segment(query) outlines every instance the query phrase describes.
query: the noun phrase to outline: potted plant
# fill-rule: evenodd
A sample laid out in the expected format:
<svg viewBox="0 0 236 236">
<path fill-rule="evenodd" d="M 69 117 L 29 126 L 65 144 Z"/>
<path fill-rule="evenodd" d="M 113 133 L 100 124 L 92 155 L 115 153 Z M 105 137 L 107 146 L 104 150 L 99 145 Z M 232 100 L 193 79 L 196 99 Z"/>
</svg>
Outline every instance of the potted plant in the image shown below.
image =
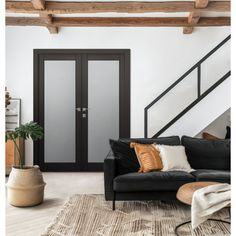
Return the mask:
<svg viewBox="0 0 236 236">
<path fill-rule="evenodd" d="M 43 130 L 41 126 L 34 122 L 29 122 L 16 128 L 14 131 L 7 131 L 5 136 L 6 140 L 12 140 L 18 155 L 19 161 L 19 166 L 13 166 L 8 181 L 7 186 L 7 190 L 8 196 L 7 194 L 8 201 L 11 205 L 18 206 L 31 206 L 39 204 L 43 201 L 45 183 L 44 183 L 42 174 L 38 166 L 26 166 L 23 162 L 23 158 L 16 141 L 19 137 L 25 140 L 30 139 L 34 141 L 41 139 L 43 136 Z"/>
</svg>

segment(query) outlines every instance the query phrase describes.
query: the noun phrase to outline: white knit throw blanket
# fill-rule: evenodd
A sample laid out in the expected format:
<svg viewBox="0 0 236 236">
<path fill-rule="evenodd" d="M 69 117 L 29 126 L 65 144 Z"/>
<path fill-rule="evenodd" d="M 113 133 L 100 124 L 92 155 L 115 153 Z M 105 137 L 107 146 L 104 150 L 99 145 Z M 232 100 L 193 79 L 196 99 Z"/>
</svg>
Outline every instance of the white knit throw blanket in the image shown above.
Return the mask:
<svg viewBox="0 0 236 236">
<path fill-rule="evenodd" d="M 231 192 L 230 185 L 228 184 L 214 184 L 216 185 L 211 185 L 200 189 L 195 191 L 193 195 L 191 210 L 191 216 L 192 228 L 194 229 L 209 218 L 212 214 L 229 205 L 231 201 L 230 202 L 231 196 Z"/>
</svg>

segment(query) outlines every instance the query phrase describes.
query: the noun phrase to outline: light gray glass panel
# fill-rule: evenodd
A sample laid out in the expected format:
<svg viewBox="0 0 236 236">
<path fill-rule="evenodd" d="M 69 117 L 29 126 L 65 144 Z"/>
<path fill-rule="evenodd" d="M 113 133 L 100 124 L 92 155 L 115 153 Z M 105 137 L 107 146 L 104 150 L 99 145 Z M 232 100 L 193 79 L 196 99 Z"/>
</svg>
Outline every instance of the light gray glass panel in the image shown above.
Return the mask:
<svg viewBox="0 0 236 236">
<path fill-rule="evenodd" d="M 89 61 L 88 64 L 88 132 L 88 162 L 103 162 L 105 158 L 109 151 L 109 138 L 116 139 L 119 137 L 119 61 Z"/>
<path fill-rule="evenodd" d="M 75 162 L 75 140 L 76 135 L 75 130 L 75 68 L 75 61 L 45 61 L 45 73 L 44 71 L 45 80 L 44 84 L 45 88 L 45 102 L 44 100 L 45 112 L 44 118 L 45 132 L 44 136 L 45 142 L 44 147 L 45 161 L 46 163 L 51 162 L 59 162 L 57 163 L 66 162 Z"/>
</svg>

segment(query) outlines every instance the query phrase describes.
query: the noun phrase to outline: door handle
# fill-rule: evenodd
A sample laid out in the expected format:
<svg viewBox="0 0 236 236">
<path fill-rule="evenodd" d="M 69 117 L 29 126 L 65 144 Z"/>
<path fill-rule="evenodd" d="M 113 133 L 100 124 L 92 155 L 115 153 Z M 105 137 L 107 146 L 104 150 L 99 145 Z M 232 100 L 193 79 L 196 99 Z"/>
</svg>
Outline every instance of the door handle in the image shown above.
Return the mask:
<svg viewBox="0 0 236 236">
<path fill-rule="evenodd" d="M 82 110 L 84 112 L 89 110 L 91 108 L 87 108 L 83 107 Z"/>
</svg>

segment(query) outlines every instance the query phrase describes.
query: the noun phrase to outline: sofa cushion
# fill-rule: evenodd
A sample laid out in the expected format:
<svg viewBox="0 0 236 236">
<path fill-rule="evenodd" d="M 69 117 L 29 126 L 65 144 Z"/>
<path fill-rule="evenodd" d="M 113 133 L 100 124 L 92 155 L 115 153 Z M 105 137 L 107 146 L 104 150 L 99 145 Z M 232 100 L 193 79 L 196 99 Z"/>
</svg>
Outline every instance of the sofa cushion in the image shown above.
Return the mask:
<svg viewBox="0 0 236 236">
<path fill-rule="evenodd" d="M 231 127 L 227 126 L 226 129 L 226 134 L 225 139 L 230 139 L 231 137 Z"/>
<path fill-rule="evenodd" d="M 159 152 L 155 147 L 155 144 L 145 144 L 135 143 L 131 143 L 129 147 L 134 148 L 137 158 L 139 162 L 140 166 L 139 172 L 148 172 L 156 170 L 161 170 L 163 167 L 162 161 L 160 157 Z"/>
<path fill-rule="evenodd" d="M 181 171 L 169 171 L 165 172 L 159 171 L 154 171 L 156 172 L 140 173 L 131 173 L 123 175 L 118 176 L 114 179 L 113 183 L 114 187 L 114 190 L 118 192 L 125 192 L 146 191 L 174 191 L 184 184 L 189 182 L 193 182 L 195 181 L 195 177 L 189 173 Z"/>
<path fill-rule="evenodd" d="M 153 143 L 169 145 L 180 145 L 180 140 L 179 136 L 171 136 L 169 137 L 152 138 L 138 138 L 124 139 L 120 139 L 120 141 L 130 144 L 131 142 L 145 144 L 153 144 Z"/>
<path fill-rule="evenodd" d="M 113 153 L 116 159 L 116 170 L 117 174 L 124 174 L 132 172 L 138 172 L 140 166 L 136 155 L 134 149 L 130 148 L 130 143 L 132 142 L 146 144 L 150 144 L 154 143 L 172 145 L 179 145 L 180 143 L 180 138 L 177 136 L 173 136 L 169 137 L 165 137 L 153 139 L 146 138 L 130 139 L 110 140 L 110 145 Z"/>
<path fill-rule="evenodd" d="M 166 145 L 159 145 L 155 144 L 156 148 L 160 151 L 160 156 L 163 164 L 163 168 L 162 171 L 175 171 L 173 170 L 180 171 L 185 171 L 189 173 L 193 170 L 192 169 L 188 162 L 187 157 L 185 151 L 185 147 L 181 145 L 174 146 Z"/>
<path fill-rule="evenodd" d="M 110 142 L 110 146 L 115 157 L 116 165 L 116 170 L 117 174 L 124 174 L 132 172 L 138 172 L 140 166 L 136 155 L 134 149 L 130 148 L 129 144 L 121 141 L 112 140 L 111 138 Z"/>
<path fill-rule="evenodd" d="M 201 169 L 197 170 L 190 173 L 196 177 L 196 181 L 213 181 L 225 183 L 230 183 L 230 171 L 224 170 L 214 170 Z"/>
<path fill-rule="evenodd" d="M 190 164 L 193 169 L 204 169 L 225 170 L 229 170 L 230 168 L 230 140 L 207 140 L 183 136 L 181 142 L 182 140 L 182 146 L 183 144 L 185 146 L 185 150 Z"/>
</svg>

